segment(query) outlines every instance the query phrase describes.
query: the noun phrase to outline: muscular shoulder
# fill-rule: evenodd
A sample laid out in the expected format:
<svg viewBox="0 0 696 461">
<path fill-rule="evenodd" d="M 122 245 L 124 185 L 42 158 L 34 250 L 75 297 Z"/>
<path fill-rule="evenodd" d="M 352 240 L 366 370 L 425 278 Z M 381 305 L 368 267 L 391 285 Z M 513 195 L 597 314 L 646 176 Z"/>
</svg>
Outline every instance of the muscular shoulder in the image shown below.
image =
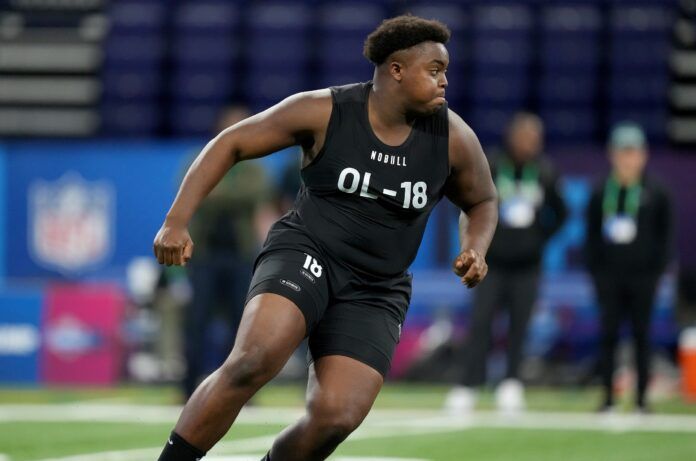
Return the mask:
<svg viewBox="0 0 696 461">
<path fill-rule="evenodd" d="M 292 95 L 280 103 L 277 107 L 288 115 L 294 117 L 295 119 L 308 127 L 325 127 L 331 114 L 332 106 L 332 97 L 330 89 L 325 89 L 303 92 Z"/>
<path fill-rule="evenodd" d="M 267 128 L 291 135 L 294 140 L 293 144 L 299 144 L 306 148 L 315 145 L 317 138 L 322 139 L 331 116 L 332 106 L 332 97 L 330 89 L 323 89 L 293 94 L 279 103 L 254 117 L 260 121 L 265 122 Z"/>
<path fill-rule="evenodd" d="M 214 142 L 223 144 L 223 148 L 230 149 L 237 161 L 260 157 L 293 145 L 300 145 L 306 148 L 317 144 L 317 140 L 323 138 L 332 111 L 332 99 L 330 90 L 325 89 L 294 94 L 275 105 L 224 130 L 215 138 Z"/>
<path fill-rule="evenodd" d="M 332 98 L 331 91 L 328 87 L 323 89 L 301 92 L 292 95 L 285 99 L 284 104 L 296 106 L 299 105 L 304 107 L 305 109 L 320 110 L 327 107 L 330 109 L 332 104 Z"/>
<path fill-rule="evenodd" d="M 448 112 L 449 136 L 449 158 L 451 167 L 456 169 L 466 163 L 468 157 L 480 151 L 480 145 L 477 137 L 472 129 L 460 116 L 450 109 Z"/>
</svg>

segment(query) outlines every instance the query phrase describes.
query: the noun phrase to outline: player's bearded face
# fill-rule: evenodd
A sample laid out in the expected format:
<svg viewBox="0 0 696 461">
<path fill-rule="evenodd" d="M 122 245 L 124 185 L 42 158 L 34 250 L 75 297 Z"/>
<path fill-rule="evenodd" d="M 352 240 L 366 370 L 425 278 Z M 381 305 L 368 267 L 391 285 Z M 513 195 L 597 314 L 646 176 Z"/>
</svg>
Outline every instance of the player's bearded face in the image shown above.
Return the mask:
<svg viewBox="0 0 696 461">
<path fill-rule="evenodd" d="M 401 84 L 411 103 L 413 111 L 422 114 L 431 114 L 438 111 L 445 102 L 445 91 L 448 84 L 446 74 L 447 67 L 449 63 L 449 57 L 445 46 L 439 43 L 427 42 L 412 48 L 408 54 Z"/>
</svg>

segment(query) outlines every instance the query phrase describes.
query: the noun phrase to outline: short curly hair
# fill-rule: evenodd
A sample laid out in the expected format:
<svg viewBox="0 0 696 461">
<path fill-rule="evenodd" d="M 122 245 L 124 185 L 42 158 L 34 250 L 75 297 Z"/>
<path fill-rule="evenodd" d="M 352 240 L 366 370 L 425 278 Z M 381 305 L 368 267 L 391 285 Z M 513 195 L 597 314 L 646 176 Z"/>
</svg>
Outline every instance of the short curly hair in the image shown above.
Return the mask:
<svg viewBox="0 0 696 461">
<path fill-rule="evenodd" d="M 376 65 L 382 65 L 393 52 L 411 47 L 427 41 L 431 41 L 444 44 L 448 43 L 451 33 L 448 27 L 440 21 L 434 20 L 428 20 L 411 14 L 407 14 L 384 20 L 366 39 L 363 50 L 363 55 L 370 61 Z"/>
</svg>

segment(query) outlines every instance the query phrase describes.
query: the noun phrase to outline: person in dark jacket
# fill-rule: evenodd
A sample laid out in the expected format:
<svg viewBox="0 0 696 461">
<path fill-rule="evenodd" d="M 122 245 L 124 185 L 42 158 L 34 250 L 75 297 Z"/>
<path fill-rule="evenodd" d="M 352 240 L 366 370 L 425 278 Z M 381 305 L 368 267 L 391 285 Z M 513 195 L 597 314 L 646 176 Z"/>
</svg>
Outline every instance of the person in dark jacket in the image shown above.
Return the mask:
<svg viewBox="0 0 696 461">
<path fill-rule="evenodd" d="M 451 391 L 445 404 L 452 411 L 468 411 L 475 405 L 476 389 L 486 382 L 486 360 L 491 341 L 491 330 L 497 308 L 504 306 L 509 310 L 509 321 L 506 378 L 499 385 L 496 394 L 497 405 L 501 410 L 520 410 L 524 408 L 524 395 L 519 373 L 527 327 L 537 296 L 541 257 L 546 242 L 562 225 L 568 213 L 559 192 L 559 179 L 553 167 L 541 154 L 543 147 L 543 124 L 539 117 L 530 113 L 517 113 L 508 127 L 505 146 L 491 161 L 491 168 L 499 196 L 499 223 L 489 250 L 489 271 L 487 280 L 475 290 L 468 340 L 466 346 L 466 358 L 461 385 Z"/>
<path fill-rule="evenodd" d="M 671 256 L 674 222 L 671 198 L 665 188 L 652 177 L 644 173 L 648 155 L 645 135 L 637 124 L 623 123 L 616 126 L 611 133 L 608 147 L 612 171 L 595 189 L 591 197 L 587 213 L 587 234 L 586 251 L 588 267 L 593 277 L 600 309 L 600 355 L 599 362 L 605 397 L 600 407 L 601 412 L 611 411 L 614 404 L 613 386 L 614 358 L 621 322 L 626 316 L 631 321 L 635 351 L 637 374 L 636 404 L 638 411 L 647 412 L 646 392 L 649 378 L 650 339 L 649 335 L 650 323 L 657 282 L 669 263 Z"/>
</svg>

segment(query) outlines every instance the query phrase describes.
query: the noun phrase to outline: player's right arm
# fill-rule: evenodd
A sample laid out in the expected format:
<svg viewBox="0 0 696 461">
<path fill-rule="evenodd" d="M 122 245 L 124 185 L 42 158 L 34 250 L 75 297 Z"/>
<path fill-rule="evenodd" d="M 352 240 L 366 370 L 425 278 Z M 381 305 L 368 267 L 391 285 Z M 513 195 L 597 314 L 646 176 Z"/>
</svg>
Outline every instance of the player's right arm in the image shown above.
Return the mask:
<svg viewBox="0 0 696 461">
<path fill-rule="evenodd" d="M 187 229 L 191 218 L 201 202 L 218 183 L 230 168 L 240 161 L 261 157 L 293 145 L 301 145 L 310 156 L 321 148 L 332 109 L 332 102 L 329 90 L 319 90 L 294 95 L 266 110 L 225 129 L 207 144 L 187 171 L 174 201 L 154 241 L 154 251 L 159 263 L 169 265 L 183 265 L 192 257 L 193 243 Z"/>
</svg>

